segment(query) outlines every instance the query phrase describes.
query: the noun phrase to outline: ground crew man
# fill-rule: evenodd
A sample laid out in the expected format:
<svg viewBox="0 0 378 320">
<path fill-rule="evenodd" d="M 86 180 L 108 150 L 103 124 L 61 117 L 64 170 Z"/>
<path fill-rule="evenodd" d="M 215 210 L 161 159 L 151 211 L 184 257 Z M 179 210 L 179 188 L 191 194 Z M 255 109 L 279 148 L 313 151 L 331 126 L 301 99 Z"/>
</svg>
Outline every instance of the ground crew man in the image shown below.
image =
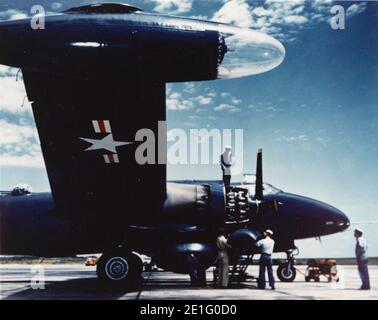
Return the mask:
<svg viewBox="0 0 378 320">
<path fill-rule="evenodd" d="M 356 239 L 356 243 L 355 252 L 357 260 L 358 269 L 359 273 L 362 283 L 360 290 L 370 290 L 370 283 L 368 269 L 367 243 L 365 239 L 362 237 L 363 233 L 362 229 L 356 228 L 354 232 L 354 235 Z"/>
<path fill-rule="evenodd" d="M 217 239 L 218 255 L 216 261 L 217 274 L 216 285 L 219 287 L 223 288 L 227 288 L 228 287 L 229 277 L 229 261 L 228 250 L 230 247 L 225 236 L 224 235 L 224 231 L 222 230 L 219 234 L 218 238 Z"/>
<path fill-rule="evenodd" d="M 271 237 L 273 234 L 272 230 L 268 229 L 263 233 L 263 239 L 262 239 L 256 243 L 259 248 L 261 253 L 260 262 L 259 274 L 258 283 L 258 289 L 265 289 L 266 284 L 265 273 L 265 269 L 267 269 L 269 281 L 269 284 L 272 290 L 275 290 L 275 281 L 272 268 L 272 255 L 274 247 L 275 241 Z"/>
<path fill-rule="evenodd" d="M 226 146 L 223 153 L 220 156 L 220 163 L 222 171 L 222 177 L 224 186 L 226 187 L 230 186 L 231 176 L 232 157 L 231 148 L 230 146 Z"/>
</svg>

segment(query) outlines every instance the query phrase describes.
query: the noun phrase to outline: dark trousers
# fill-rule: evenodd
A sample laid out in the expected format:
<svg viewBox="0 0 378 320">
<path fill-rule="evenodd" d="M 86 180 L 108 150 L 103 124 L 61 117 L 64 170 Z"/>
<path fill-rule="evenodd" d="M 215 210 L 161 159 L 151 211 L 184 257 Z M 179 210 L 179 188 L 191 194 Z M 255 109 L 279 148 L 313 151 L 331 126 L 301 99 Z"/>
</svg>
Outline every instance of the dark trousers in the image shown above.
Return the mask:
<svg viewBox="0 0 378 320">
<path fill-rule="evenodd" d="M 368 259 L 357 259 L 357 262 L 359 274 L 362 282 L 362 287 L 360 288 L 366 289 L 370 289 L 370 283 L 368 269 Z"/>
<path fill-rule="evenodd" d="M 230 186 L 231 176 L 232 175 L 223 175 L 223 183 L 225 187 L 226 187 Z"/>
<path fill-rule="evenodd" d="M 193 286 L 206 286 L 206 269 L 202 267 L 199 258 L 194 255 L 195 254 L 192 254 L 188 255 L 187 260 L 189 268 L 189 273 L 192 287 Z"/>
<path fill-rule="evenodd" d="M 266 285 L 265 271 L 267 269 L 269 281 L 270 288 L 274 288 L 275 284 L 275 279 L 273 273 L 272 264 L 272 260 L 271 255 L 265 254 L 261 254 L 260 263 L 258 285 L 259 288 L 264 289 Z"/>
</svg>

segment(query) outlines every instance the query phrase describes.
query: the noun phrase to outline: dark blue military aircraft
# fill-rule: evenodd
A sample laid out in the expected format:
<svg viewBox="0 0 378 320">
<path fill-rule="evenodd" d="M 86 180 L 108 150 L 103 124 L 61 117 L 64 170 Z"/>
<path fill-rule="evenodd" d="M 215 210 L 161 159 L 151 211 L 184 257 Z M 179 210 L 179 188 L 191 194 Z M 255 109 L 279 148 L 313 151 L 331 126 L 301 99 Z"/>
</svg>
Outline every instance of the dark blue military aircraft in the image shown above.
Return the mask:
<svg viewBox="0 0 378 320">
<path fill-rule="evenodd" d="M 288 252 L 288 262 L 279 269 L 280 279 L 293 281 L 292 254 L 295 239 L 316 237 L 342 231 L 349 226 L 348 218 L 339 210 L 315 200 L 283 192 L 262 182 L 262 152 L 258 153 L 256 180 L 253 184 L 234 185 L 226 188 L 215 182 L 166 183 L 166 135 L 152 142 L 158 151 L 151 162 L 143 166 L 135 160 L 135 151 L 145 142 L 146 136 L 136 140 L 135 134 L 141 127 L 158 137 L 161 122 L 166 119 L 165 86 L 167 82 L 212 80 L 248 76 L 271 70 L 284 61 L 285 49 L 279 41 L 263 33 L 212 22 L 146 13 L 133 6 L 121 4 L 97 4 L 72 8 L 60 14 L 47 16 L 44 30 L 34 30 L 27 19 L 0 23 L 0 64 L 21 68 L 28 97 L 31 101 L 52 192 L 36 194 L 15 191 L 0 196 L 0 254 L 50 256 L 66 256 L 97 252 L 103 253 L 97 264 L 98 276 L 109 283 L 128 284 L 139 278 L 142 271 L 142 261 L 139 254 L 149 255 L 163 269 L 190 274 L 193 284 L 204 284 L 204 270 L 213 265 L 217 252 L 215 241 L 220 230 L 225 229 L 237 255 L 257 253 L 255 245 L 265 227 L 275 230 L 276 250 Z"/>
</svg>

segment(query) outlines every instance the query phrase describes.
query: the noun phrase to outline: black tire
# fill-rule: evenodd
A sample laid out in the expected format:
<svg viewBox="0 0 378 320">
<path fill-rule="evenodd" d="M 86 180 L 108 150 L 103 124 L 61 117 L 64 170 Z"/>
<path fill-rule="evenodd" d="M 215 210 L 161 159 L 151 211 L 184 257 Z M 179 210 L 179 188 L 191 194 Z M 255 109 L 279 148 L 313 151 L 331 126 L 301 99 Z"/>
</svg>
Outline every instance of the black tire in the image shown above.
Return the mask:
<svg viewBox="0 0 378 320">
<path fill-rule="evenodd" d="M 320 282 L 320 278 L 318 277 L 316 277 L 315 280 L 315 282 Z"/>
<path fill-rule="evenodd" d="M 288 264 L 286 263 L 282 264 L 280 264 L 277 269 L 277 275 L 281 282 L 293 282 L 296 276 L 296 270 L 294 267 L 288 268 Z"/>
<path fill-rule="evenodd" d="M 305 276 L 305 280 L 306 282 L 310 282 L 310 278 L 307 276 Z"/>
<path fill-rule="evenodd" d="M 99 279 L 109 285 L 113 286 L 128 286 L 137 284 L 141 278 L 141 274 L 143 270 L 143 262 L 137 254 L 129 252 L 115 252 L 108 254 L 103 254 L 98 261 L 97 266 L 97 275 Z"/>
</svg>

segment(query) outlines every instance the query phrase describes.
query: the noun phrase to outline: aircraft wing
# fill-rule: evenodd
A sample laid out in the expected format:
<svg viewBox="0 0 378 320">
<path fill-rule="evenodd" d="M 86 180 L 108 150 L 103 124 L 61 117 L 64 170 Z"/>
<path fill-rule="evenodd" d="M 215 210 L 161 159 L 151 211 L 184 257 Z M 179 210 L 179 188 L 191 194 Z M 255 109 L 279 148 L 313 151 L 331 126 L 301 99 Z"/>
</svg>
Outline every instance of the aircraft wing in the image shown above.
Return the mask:
<svg viewBox="0 0 378 320">
<path fill-rule="evenodd" d="M 143 79 L 125 80 L 121 77 L 95 77 L 77 78 L 52 74 L 33 72 L 24 70 L 23 74 L 28 97 L 31 102 L 54 201 L 59 213 L 67 215 L 105 215 L 109 218 L 118 215 L 124 217 L 147 203 L 151 205 L 162 203 L 166 195 L 166 164 L 158 164 L 158 141 L 160 140 L 160 153 L 166 155 L 166 129 L 163 122 L 158 136 L 158 121 L 166 120 L 165 95 L 165 83 L 156 81 Z M 136 149 L 143 146 L 145 141 L 135 141 L 137 131 L 144 128 L 139 134 L 139 140 L 146 140 L 145 133 L 154 133 L 154 140 L 149 140 L 150 147 L 149 151 L 150 159 L 154 160 L 155 164 L 139 165 L 135 156 Z"/>
</svg>

